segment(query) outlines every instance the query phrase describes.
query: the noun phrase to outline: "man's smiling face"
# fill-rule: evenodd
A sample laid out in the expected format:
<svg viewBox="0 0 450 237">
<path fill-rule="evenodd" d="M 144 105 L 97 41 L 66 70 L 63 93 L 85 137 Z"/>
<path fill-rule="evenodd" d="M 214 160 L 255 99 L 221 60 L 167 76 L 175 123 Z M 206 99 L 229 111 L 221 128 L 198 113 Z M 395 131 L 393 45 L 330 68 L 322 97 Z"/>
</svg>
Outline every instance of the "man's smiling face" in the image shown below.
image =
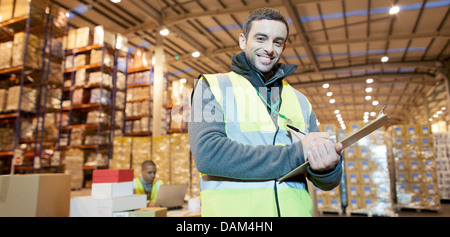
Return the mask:
<svg viewBox="0 0 450 237">
<path fill-rule="evenodd" d="M 287 32 L 285 24 L 280 21 L 263 19 L 263 20 L 252 21 L 252 26 L 247 38 L 241 33 L 239 37 L 240 48 L 245 51 L 246 58 L 249 64 L 251 64 L 253 68 L 265 74 L 271 71 L 273 67 L 277 64 L 285 47 Z"/>
</svg>

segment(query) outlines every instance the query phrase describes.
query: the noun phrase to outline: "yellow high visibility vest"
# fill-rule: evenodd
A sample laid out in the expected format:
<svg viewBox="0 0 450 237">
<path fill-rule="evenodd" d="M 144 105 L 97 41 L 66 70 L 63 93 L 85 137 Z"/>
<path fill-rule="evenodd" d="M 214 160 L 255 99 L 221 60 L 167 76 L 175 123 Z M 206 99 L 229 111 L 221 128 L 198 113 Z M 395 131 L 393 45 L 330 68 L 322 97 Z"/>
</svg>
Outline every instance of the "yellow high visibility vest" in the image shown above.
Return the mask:
<svg viewBox="0 0 450 237">
<path fill-rule="evenodd" d="M 154 179 L 153 181 L 152 188 L 150 196 L 150 202 L 155 202 L 156 200 L 159 188 L 163 183 L 162 181 Z M 139 177 L 134 179 L 136 186 L 136 194 L 142 194 L 146 195 L 144 187 Z"/>
<path fill-rule="evenodd" d="M 306 181 L 290 181 L 279 184 L 274 180 L 259 181 L 235 180 L 211 176 L 202 174 L 200 179 L 201 191 L 201 208 L 202 216 L 277 216 L 279 207 L 281 216 L 312 216 L 312 203 L 306 187 Z M 223 109 L 225 126 L 227 137 L 240 143 L 253 146 L 264 145 L 283 145 L 292 144 L 292 138 L 289 134 L 286 119 L 278 117 L 278 130 L 267 110 L 266 104 L 260 98 L 256 90 L 247 79 L 233 72 L 223 74 L 206 74 L 201 78 L 207 81 L 215 98 Z M 287 82 L 283 81 L 283 88 L 281 94 L 282 103 L 279 112 L 291 120 L 289 124 L 294 126 L 305 132 L 309 132 L 309 116 L 312 110 L 309 102 L 304 95 L 293 89 Z M 275 191 L 277 189 L 278 207 L 276 202 Z"/>
</svg>

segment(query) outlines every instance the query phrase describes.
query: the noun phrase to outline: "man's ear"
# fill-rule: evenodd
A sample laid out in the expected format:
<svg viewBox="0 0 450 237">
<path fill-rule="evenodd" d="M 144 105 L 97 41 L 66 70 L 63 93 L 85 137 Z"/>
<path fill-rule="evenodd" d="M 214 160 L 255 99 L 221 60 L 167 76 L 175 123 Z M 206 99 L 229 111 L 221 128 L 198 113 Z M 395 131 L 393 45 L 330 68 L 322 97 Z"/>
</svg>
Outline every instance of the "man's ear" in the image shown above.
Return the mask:
<svg viewBox="0 0 450 237">
<path fill-rule="evenodd" d="M 246 46 L 246 39 L 243 33 L 240 33 L 239 38 L 239 44 L 241 49 L 244 50 Z"/>
</svg>

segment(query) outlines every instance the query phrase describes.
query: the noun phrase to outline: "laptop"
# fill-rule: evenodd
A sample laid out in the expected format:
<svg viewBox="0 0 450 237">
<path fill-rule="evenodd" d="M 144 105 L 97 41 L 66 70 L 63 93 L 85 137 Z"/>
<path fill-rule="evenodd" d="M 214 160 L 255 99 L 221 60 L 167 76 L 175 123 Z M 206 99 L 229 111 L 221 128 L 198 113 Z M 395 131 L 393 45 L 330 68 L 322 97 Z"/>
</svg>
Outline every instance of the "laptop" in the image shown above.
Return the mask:
<svg viewBox="0 0 450 237">
<path fill-rule="evenodd" d="M 160 186 L 158 193 L 157 198 L 155 202 L 156 206 L 166 207 L 170 210 L 171 209 L 175 209 L 182 208 L 182 206 L 184 202 L 184 198 L 186 194 L 188 186 L 188 184 L 164 184 Z"/>
</svg>

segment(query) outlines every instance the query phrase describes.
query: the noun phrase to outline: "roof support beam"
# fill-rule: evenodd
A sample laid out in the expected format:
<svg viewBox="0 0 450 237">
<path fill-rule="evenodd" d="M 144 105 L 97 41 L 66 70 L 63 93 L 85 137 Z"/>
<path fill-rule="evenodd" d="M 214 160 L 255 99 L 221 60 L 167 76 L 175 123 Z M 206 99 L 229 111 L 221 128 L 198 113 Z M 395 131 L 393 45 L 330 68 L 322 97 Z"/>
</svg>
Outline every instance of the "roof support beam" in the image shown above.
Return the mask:
<svg viewBox="0 0 450 237">
<path fill-rule="evenodd" d="M 309 41 L 299 17 L 296 6 L 294 6 L 290 0 L 283 0 L 284 6 L 287 11 L 298 34 L 308 56 L 315 71 L 319 73 L 319 65 L 311 46 L 310 47 Z"/>
</svg>

